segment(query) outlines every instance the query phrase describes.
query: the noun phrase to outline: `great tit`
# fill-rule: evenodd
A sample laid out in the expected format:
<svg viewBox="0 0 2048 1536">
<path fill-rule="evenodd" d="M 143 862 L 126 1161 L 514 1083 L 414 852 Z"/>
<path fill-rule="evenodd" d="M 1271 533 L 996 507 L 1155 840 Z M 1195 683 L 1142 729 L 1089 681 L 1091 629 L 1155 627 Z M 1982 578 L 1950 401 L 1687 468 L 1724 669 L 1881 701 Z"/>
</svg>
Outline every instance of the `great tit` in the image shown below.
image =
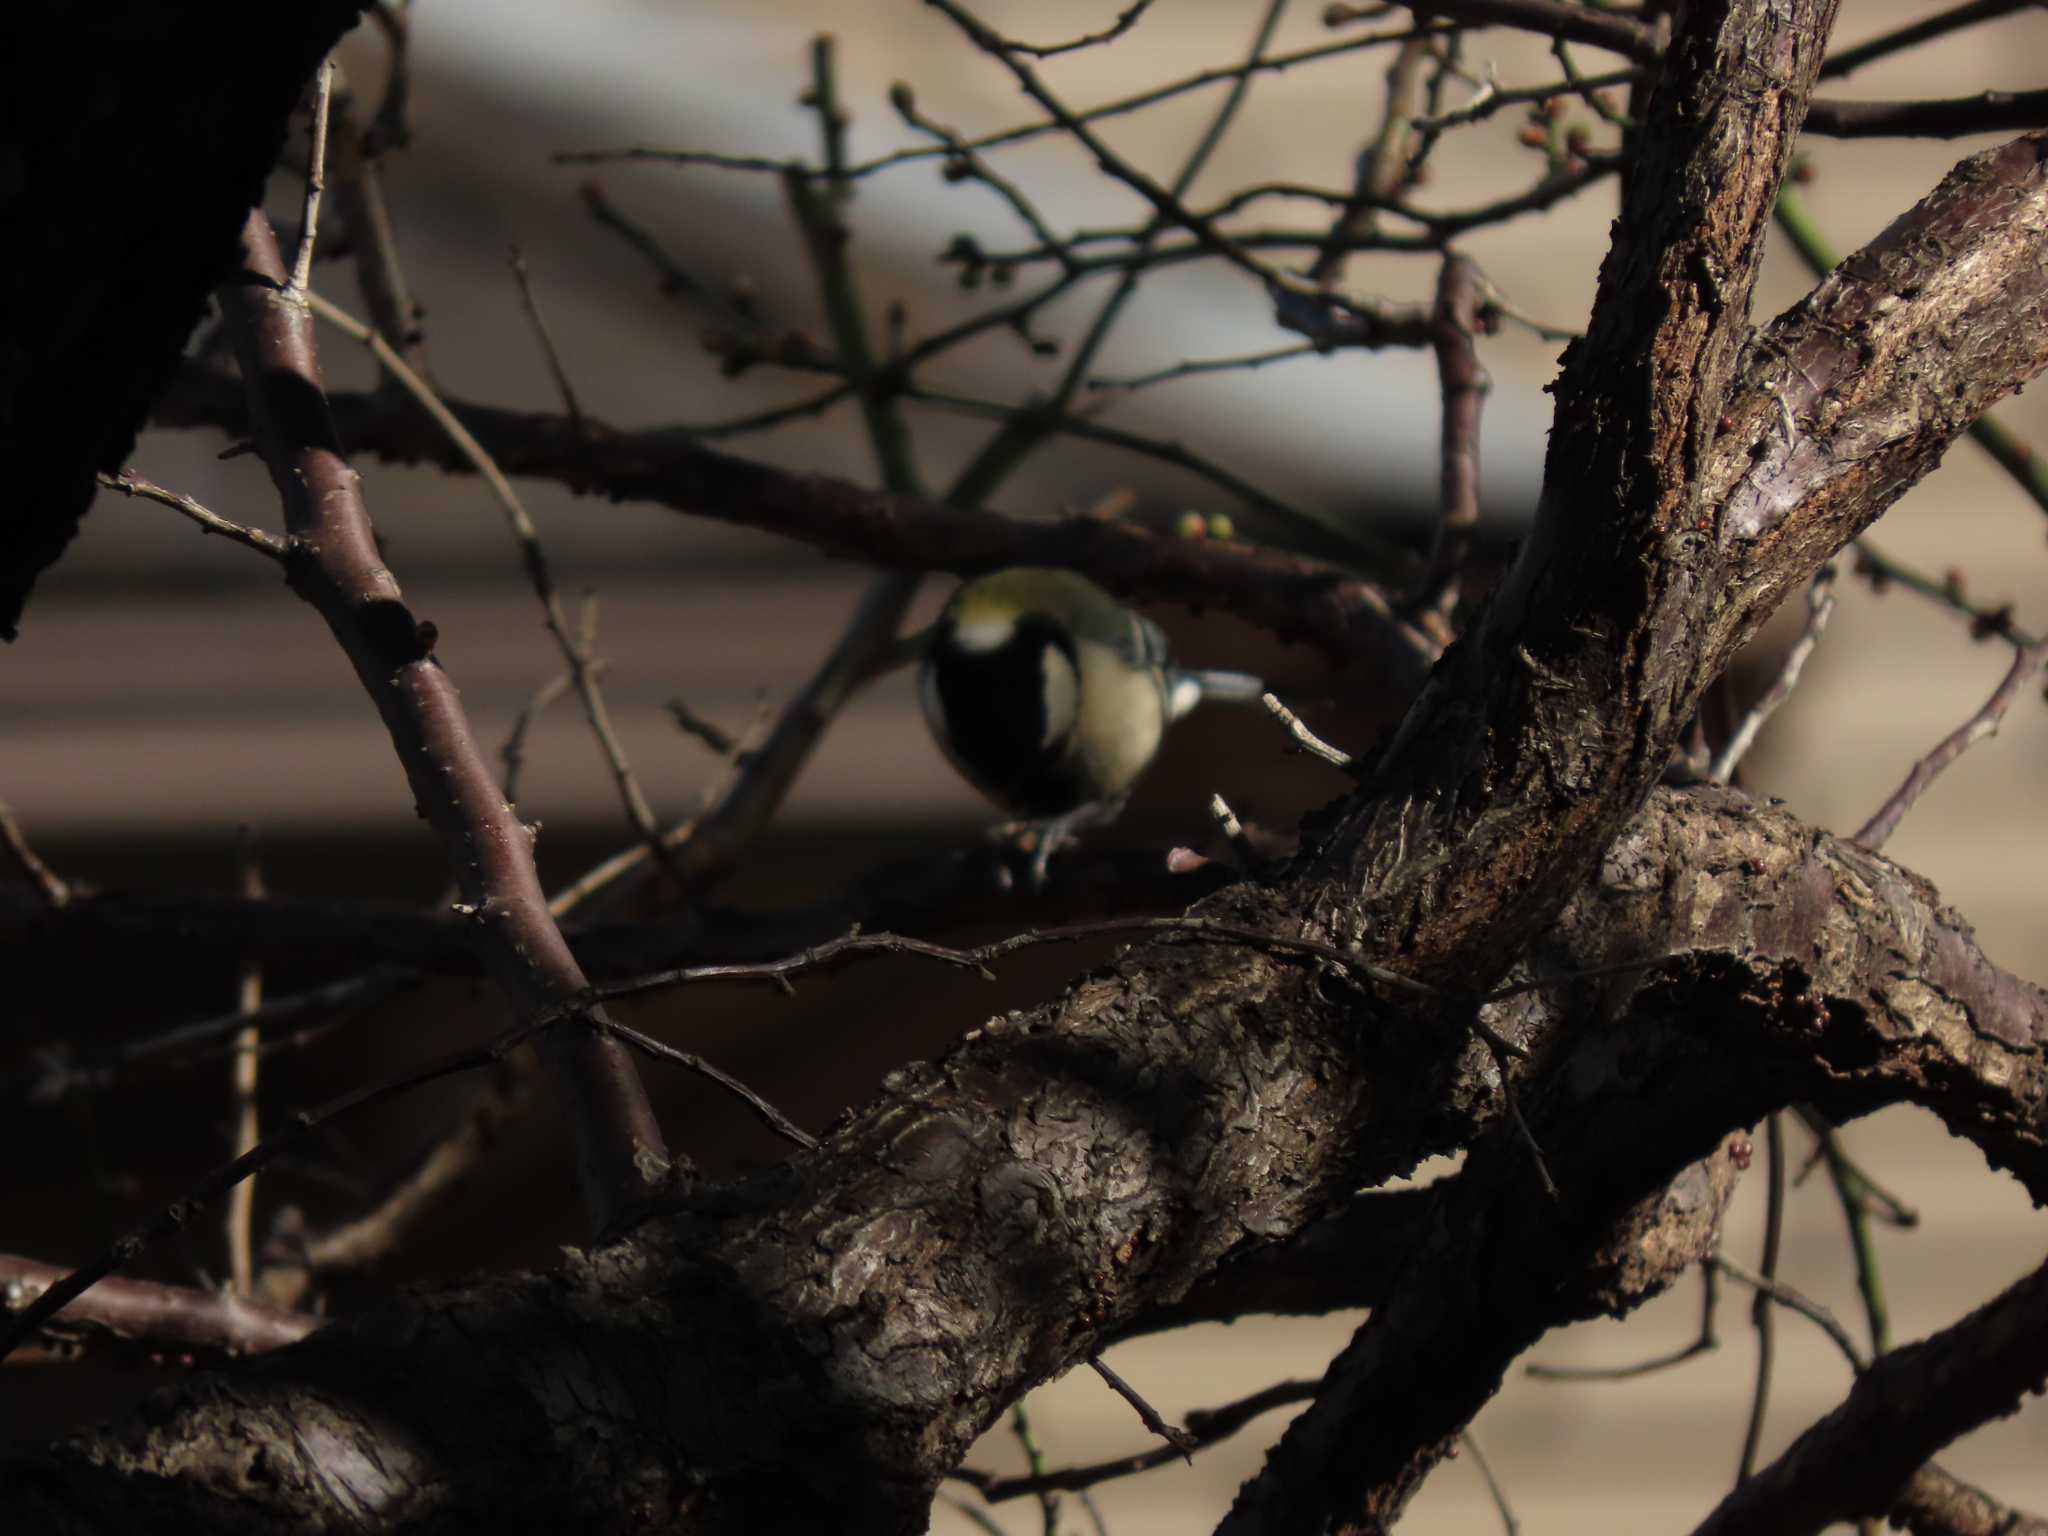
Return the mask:
<svg viewBox="0 0 2048 1536">
<path fill-rule="evenodd" d="M 999 805 L 1043 824 L 1042 857 L 1074 827 L 1111 820 L 1156 754 L 1166 727 L 1203 700 L 1258 701 L 1264 686 L 1249 674 L 1181 669 L 1172 663 L 1166 637 L 1153 622 L 1123 607 L 1093 582 L 1065 570 L 1017 566 L 969 580 L 954 593 L 926 641 L 920 680 L 920 698 L 933 735 L 958 771 Z"/>
</svg>

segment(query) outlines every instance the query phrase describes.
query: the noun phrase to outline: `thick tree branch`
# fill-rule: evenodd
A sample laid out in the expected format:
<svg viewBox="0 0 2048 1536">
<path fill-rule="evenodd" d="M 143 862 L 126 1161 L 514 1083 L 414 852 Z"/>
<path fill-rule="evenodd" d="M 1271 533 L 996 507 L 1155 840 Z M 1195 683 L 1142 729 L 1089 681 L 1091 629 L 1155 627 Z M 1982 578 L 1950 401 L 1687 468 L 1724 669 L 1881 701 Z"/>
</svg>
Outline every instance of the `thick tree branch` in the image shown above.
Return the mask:
<svg viewBox="0 0 2048 1536">
<path fill-rule="evenodd" d="M 1021 563 L 1080 569 L 1121 597 L 1221 609 L 1287 638 L 1312 643 L 1337 660 L 1383 671 L 1394 686 L 1415 687 L 1437 648 L 1397 617 L 1376 585 L 1321 561 L 1239 545 L 1156 534 L 1131 523 L 1089 518 L 1034 522 L 858 487 L 830 477 L 791 473 L 700 445 L 679 429 L 622 432 L 585 416 L 580 435 L 563 415 L 519 412 L 449 399 L 450 408 L 507 474 L 553 480 L 577 492 L 653 503 L 802 540 L 832 555 L 877 565 L 971 574 Z M 353 449 L 400 462 L 427 462 L 462 473 L 471 469 L 429 422 L 389 395 L 339 393 L 330 398 L 338 432 Z M 187 368 L 155 410 L 157 424 L 246 431 L 246 413 L 233 380 L 198 365 Z"/>
<path fill-rule="evenodd" d="M 1176 1301 L 1224 1257 L 1287 1235 L 1341 1191 L 1465 1139 L 1497 1113 L 1497 1082 L 1483 1050 L 1447 1062 L 1445 1036 L 1285 956 L 1233 950 L 1229 967 L 1167 945 L 1128 955 L 1045 1009 L 992 1021 L 943 1063 L 905 1070 L 819 1152 L 735 1189 L 706 1194 L 557 1276 L 502 1280 L 345 1322 L 224 1382 L 179 1387 L 147 1433 L 53 1454 L 0 1495 L 0 1511 L 117 1523 L 178 1509 L 300 1522 L 323 1494 L 306 1446 L 378 1448 L 380 1469 L 347 1492 L 385 1524 L 425 1518 L 484 1485 L 493 1510 L 607 1528 L 622 1506 L 702 1476 L 689 1530 L 776 1529 L 825 1498 L 855 1532 L 920 1529 L 931 1488 L 1015 1395 Z M 1380 1434 L 1406 1467 L 1554 1313 L 1555 1293 L 1620 1307 L 1670 1273 L 1679 1248 L 1606 1247 L 1619 1219 L 1765 1107 L 1812 1100 L 1843 1116 L 1905 1099 L 1932 1107 L 2038 1191 L 2048 1191 L 2048 997 L 1995 971 L 1925 885 L 1877 858 L 1725 791 L 1662 792 L 1629 829 L 1537 962 L 1546 972 L 1641 957 L 1644 987 L 1611 976 L 1532 998 L 1495 1018 L 1548 1062 L 1523 1090 L 1567 1193 L 1561 1207 L 1540 1200 L 1520 1146 L 1497 1134 L 1430 1226 L 1429 1255 L 1461 1233 L 1486 1260 L 1448 1269 L 1411 1261 L 1381 1310 L 1418 1326 L 1380 1333 L 1429 1363 L 1430 1382 Z M 254 1487 L 208 1446 L 223 1414 L 276 1461 L 276 1479 Z M 537 1446 L 572 1424 L 608 1445 L 610 1475 L 593 1480 Z M 1284 918 L 1271 897 L 1239 886 L 1215 903 L 1270 927 Z M 1483 1327 L 1451 1301 L 1476 1285 L 1508 1309 Z M 337 1405 L 376 1402 L 368 1421 Z"/>
<path fill-rule="evenodd" d="M 1696 1536 L 1804 1536 L 1839 1520 L 1884 1516 L 1900 1503 L 1937 1490 L 1919 1487 L 1915 1471 L 1943 1446 L 1992 1418 L 2009 1415 L 2048 1378 L 2048 1266 L 2044 1266 L 1956 1324 L 1918 1343 L 1882 1355 L 1857 1380 L 1842 1405 L 1808 1430 L 1773 1463 L 1737 1487 L 1695 1532 Z"/>
<path fill-rule="evenodd" d="M 258 440 L 282 500 L 292 547 L 286 559 L 287 581 L 324 616 L 386 722 L 421 813 L 433 824 L 475 920 L 476 941 L 488 967 L 520 1013 L 529 1014 L 574 1004 L 586 982 L 548 908 L 534 868 L 529 830 L 519 822 L 470 732 L 454 686 L 432 654 L 432 630 L 412 617 L 379 553 L 354 473 L 340 454 L 324 401 L 311 315 L 286 292 L 288 277 L 267 220 L 256 211 L 243 231 L 245 274 L 223 290 L 223 303 L 246 381 Z M 539 1043 L 572 1107 L 587 1210 L 595 1230 L 604 1231 L 641 1205 L 666 1171 L 665 1143 L 625 1048 L 573 1021 L 542 1034 Z"/>
</svg>

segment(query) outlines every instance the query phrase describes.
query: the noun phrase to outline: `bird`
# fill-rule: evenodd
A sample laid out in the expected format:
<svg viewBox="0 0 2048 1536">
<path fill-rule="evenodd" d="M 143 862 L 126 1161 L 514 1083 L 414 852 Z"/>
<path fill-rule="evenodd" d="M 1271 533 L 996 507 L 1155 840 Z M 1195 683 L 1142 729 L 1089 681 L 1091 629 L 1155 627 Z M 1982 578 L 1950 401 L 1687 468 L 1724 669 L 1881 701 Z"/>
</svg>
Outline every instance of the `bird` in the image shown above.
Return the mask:
<svg viewBox="0 0 2048 1536">
<path fill-rule="evenodd" d="M 1259 679 L 1246 673 L 1187 669 L 1174 664 L 1164 632 L 1082 575 L 1054 568 L 1019 565 L 966 580 L 953 594 L 924 642 L 919 691 L 925 717 L 942 752 L 965 779 L 1004 809 L 1026 819 L 1003 830 L 1039 833 L 1033 874 L 1042 884 L 1046 859 L 1078 829 L 1112 821 L 1159 750 L 1167 727 L 1203 701 L 1257 702 L 1266 690 Z"/>
</svg>

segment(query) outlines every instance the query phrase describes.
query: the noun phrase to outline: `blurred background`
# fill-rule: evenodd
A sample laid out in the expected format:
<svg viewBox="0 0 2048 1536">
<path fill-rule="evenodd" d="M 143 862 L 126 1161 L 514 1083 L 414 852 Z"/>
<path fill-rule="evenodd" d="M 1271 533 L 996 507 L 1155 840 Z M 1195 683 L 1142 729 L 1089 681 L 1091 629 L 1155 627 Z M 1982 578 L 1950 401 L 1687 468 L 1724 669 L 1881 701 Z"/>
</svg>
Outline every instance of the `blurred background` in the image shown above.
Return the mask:
<svg viewBox="0 0 2048 1536">
<path fill-rule="evenodd" d="M 380 162 L 437 386 L 462 400 L 553 411 L 559 400 L 507 263 L 522 250 L 583 409 L 614 426 L 714 425 L 806 397 L 818 380 L 764 366 L 728 379 L 705 343 L 718 307 L 665 292 L 649 262 L 587 214 L 590 179 L 714 296 L 743 289 L 775 324 L 824 336 L 812 278 L 772 175 L 658 164 L 558 165 L 555 152 L 644 144 L 776 159 L 816 156 L 816 116 L 800 106 L 812 36 L 832 30 L 855 159 L 923 142 L 888 106 L 891 84 L 911 83 L 920 113 L 972 135 L 1036 118 L 1005 72 L 917 2 L 422 0 L 412 8 L 411 144 Z M 155 506 L 104 495 L 0 660 L 0 795 L 61 874 L 115 888 L 232 890 L 238 826 L 255 828 L 271 888 L 297 896 L 432 902 L 445 877 L 381 729 L 323 626 L 260 561 Z M 867 573 L 764 534 L 523 484 L 565 595 L 595 594 L 608 702 L 643 787 L 665 819 L 688 814 L 719 776 L 719 760 L 673 726 L 670 699 L 732 730 L 790 697 L 838 636 Z M 1425 542 L 1435 506 L 1438 388 L 1428 352 L 1350 352 L 1101 393 L 1104 423 L 1189 447 L 1329 523 Z M 1631 1383 L 1511 1382 L 1475 1429 L 1527 1533 L 1687 1528 L 1733 1475 L 1755 1357 L 1746 1295 L 1727 1287 L 1714 1355 Z M 1766 729 L 1746 776 L 1818 824 L 1850 832 L 2002 676 L 2009 654 L 1933 604 L 1844 576 L 1839 609 L 1792 705 Z M 884 960 L 809 983 L 798 997 L 693 994 L 640 1010 L 635 1020 L 720 1061 L 812 1127 L 859 1100 L 887 1066 L 1055 988 L 1086 956 L 1027 956 L 991 986 Z M 214 1058 L 59 1103 L 9 1108 L 0 1247 L 78 1262 L 223 1155 L 228 1111 L 226 1063 Z M 824 896 L 883 861 L 975 840 L 991 813 L 937 755 L 902 672 L 869 687 L 836 724 L 727 898 L 762 908 Z M 360 461 L 387 555 L 489 744 L 560 666 L 498 512 L 477 480 Z M 2040 695 L 2035 690 L 1927 796 L 1886 851 L 1936 882 L 2000 964 L 2047 982 L 2037 890 L 2048 839 Z M 1851 1150 L 1923 1216 L 1919 1229 L 1879 1234 L 1897 1338 L 1940 1327 L 2039 1262 L 2045 1226 L 2018 1190 L 1925 1118 L 1898 1112 L 1850 1128 Z M 996 251 L 1030 244 L 989 190 L 918 160 L 864 179 L 850 212 L 853 263 L 874 316 L 900 301 L 913 340 L 1000 300 L 936 258 L 961 233 Z M 1874 531 L 1884 551 L 2048 626 L 2042 512 L 1967 442 Z M 1385 49 L 1261 76 L 1189 202 L 1269 181 L 1341 187 L 1381 119 Z M 362 1291 L 547 1257 L 577 1235 L 560 1129 L 545 1107 L 495 1149 L 486 1171 Z M 1110 841 L 1139 848 L 1202 840 L 1210 792 L 1279 829 L 1342 786 L 1263 727 L 1229 715 L 1189 722 Z M 1286 344 L 1255 284 L 1215 262 L 1187 262 L 1147 279 L 1095 364 L 1109 380 Z M 1112 1360 L 1169 1417 L 1321 1368 L 1357 1319 L 1210 1328 L 1123 1347 Z M 265 1104 L 294 1106 L 470 1037 L 496 1017 L 480 989 L 444 982 L 264 1062 Z M 1041 66 L 1070 104 L 1106 102 L 1243 57 L 1260 8 L 1230 0 L 1163 0 L 1125 39 Z M 1255 536 L 1261 523 L 1214 483 L 1149 457 L 1065 438 L 1042 449 L 991 500 L 1006 512 L 1047 516 L 1127 494 L 1147 521 L 1223 512 Z M 1550 212 L 1461 240 L 1517 309 L 1564 328 L 1584 323 L 1615 205 L 1611 181 Z M 1482 432 L 1487 538 L 1505 552 L 1527 519 L 1539 482 L 1557 345 L 1513 324 L 1480 344 L 1493 384 Z M 554 886 L 628 840 L 609 779 L 571 700 L 534 729 L 520 799 Z M 1838 249 L 1867 240 L 1981 142 L 1807 140 L 1809 205 Z M 110 955 L 107 977 L 35 982 L 17 995 L 16 1042 L 137 1037 L 229 1006 L 233 984 L 154 986 Z M 2033 8 L 1875 65 L 1827 88 L 1839 100 L 2040 87 L 2048 16 Z M 1226 617 L 1159 612 L 1187 660 L 1262 671 L 1339 744 L 1362 746 L 1381 725 L 1370 678 L 1347 677 Z M 446 1087 L 347 1125 L 326 1155 L 263 1180 L 258 1226 L 286 1205 L 339 1214 L 434 1135 L 460 1090 Z M 1208 1528 L 1285 1420 L 1279 1413 L 1185 1466 L 1102 1487 L 1094 1498 L 1116 1536 Z M 1149 210 L 1057 135 L 995 159 L 1058 228 L 1131 227 Z M 1527 188 L 1543 171 L 1513 109 L 1445 137 L 1415 202 L 1461 208 Z M 278 521 L 259 461 L 220 458 L 220 433 L 147 432 L 134 469 L 241 522 Z M 139 1395 L 152 1370 L 39 1365 L 0 1373 L 6 1433 L 38 1438 Z M 1031 1413 L 1052 1465 L 1146 1446 L 1130 1412 L 1085 1372 L 1034 1395 Z M 1818 1178 L 1794 1190 L 1782 1274 L 1848 1320 L 1860 1316 L 1839 1215 Z M 1947 1453 L 1948 1468 L 2019 1504 L 2048 1508 L 2048 1418 L 2030 1410 Z M 1698 1328 L 1696 1281 L 1621 1324 L 1589 1325 L 1545 1341 L 1544 1361 L 1619 1364 L 1676 1348 Z M 1766 1457 L 1840 1397 L 1848 1371 L 1816 1329 L 1784 1316 Z M 875 480 L 859 420 L 846 409 L 720 445 L 784 468 Z M 1009 403 L 1053 386 L 1064 363 L 998 331 L 932 370 L 947 392 Z M 652 1071 L 674 1139 L 713 1171 L 775 1153 L 720 1100 Z M 1218 85 L 1100 125 L 1118 151 L 1167 178 L 1220 99 Z M 1485 1531 L 1499 1520 L 1470 1457 L 1431 1478 L 1404 1530 Z M 981 0 L 976 13 L 1008 34 L 1046 43 L 1107 27 L 1118 5 Z M 987 420 L 911 408 L 925 481 L 943 486 L 994 429 Z M 1467 35 L 1465 67 L 1514 86 L 1557 77 L 1541 40 L 1487 30 Z M 1343 284 L 1355 293 L 1427 302 L 1435 261 L 1378 253 L 1351 258 Z M 1892 0 L 1849 0 L 1836 47 L 1940 9 Z M 1774 314 L 1811 285 L 1774 233 L 1757 309 Z M 1042 314 L 1033 334 L 1072 344 L 1104 295 L 1099 281 Z M 151 1271 L 180 1281 L 219 1276 L 217 1227 Z M 341 54 L 356 91 L 378 98 L 387 51 L 368 31 Z M 1753 1176 L 1730 1222 L 1730 1254 L 1755 1259 L 1762 1183 Z M 1271 51 L 1330 42 L 1318 5 L 1294 5 Z M 328 333 L 329 383 L 367 388 L 375 373 L 356 347 Z M 2033 441 L 2048 439 L 2039 393 L 1997 413 Z M 316 285 L 360 314 L 351 264 L 334 260 Z M 976 1463 L 1021 1467 L 1014 1440 L 994 1434 Z M 1759 677 L 1798 624 L 1790 613 L 1760 642 Z M 272 205 L 295 228 L 298 184 L 280 176 Z M 1039 1529 L 1036 1506 L 995 1510 L 1005 1530 Z M 1273 226 L 1315 228 L 1322 214 L 1293 205 Z M 916 988 L 923 1023 L 910 1035 L 897 1003 Z M 927 617 L 951 582 L 930 580 L 915 617 Z M 942 1505 L 934 1529 L 973 1528 Z"/>
</svg>

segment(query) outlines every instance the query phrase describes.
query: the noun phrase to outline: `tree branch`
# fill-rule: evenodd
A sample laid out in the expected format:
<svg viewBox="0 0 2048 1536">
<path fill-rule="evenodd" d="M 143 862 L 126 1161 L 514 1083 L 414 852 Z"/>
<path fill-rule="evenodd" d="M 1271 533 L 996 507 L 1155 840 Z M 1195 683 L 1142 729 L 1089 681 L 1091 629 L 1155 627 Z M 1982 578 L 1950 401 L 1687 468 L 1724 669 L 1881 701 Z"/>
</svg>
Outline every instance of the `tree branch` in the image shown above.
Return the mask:
<svg viewBox="0 0 2048 1536">
<path fill-rule="evenodd" d="M 322 1319 L 263 1305 L 227 1292 L 209 1292 L 119 1277 L 108 1277 L 74 1300 L 46 1330 L 46 1336 L 89 1343 L 108 1340 L 152 1354 L 213 1359 L 267 1352 L 298 1341 L 322 1325 Z M 0 1319 L 18 1311 L 68 1274 L 66 1269 L 12 1254 L 0 1254 Z"/>
<path fill-rule="evenodd" d="M 1020 563 L 1079 569 L 1126 600 L 1163 600 L 1226 611 L 1288 639 L 1312 643 L 1333 659 L 1380 671 L 1394 687 L 1417 687 L 1437 647 L 1397 617 L 1377 585 L 1317 560 L 1217 541 L 1181 539 L 1124 522 L 1083 518 L 1036 522 L 867 489 L 831 477 L 794 474 L 698 445 L 679 429 L 622 432 L 586 416 L 580 438 L 564 415 L 506 410 L 449 399 L 445 402 L 507 474 L 552 480 L 578 493 L 649 502 L 798 539 L 835 556 L 883 566 L 973 574 Z M 461 473 L 471 467 L 428 423 L 385 395 L 343 393 L 330 397 L 338 433 L 357 450 L 404 463 L 430 462 Z M 247 418 L 231 379 L 194 365 L 157 404 L 157 424 L 246 432 Z"/>
<path fill-rule="evenodd" d="M 533 866 L 530 834 L 507 805 L 487 761 L 471 735 L 455 689 L 432 655 L 432 631 L 411 616 L 378 550 L 356 477 L 341 455 L 325 405 L 310 314 L 287 295 L 288 277 L 268 222 L 258 211 L 244 229 L 244 277 L 223 290 L 223 303 L 239 354 L 259 441 L 283 503 L 291 543 L 286 580 L 324 616 L 386 722 L 420 809 L 433 824 L 475 919 L 476 941 L 487 965 L 522 1016 L 574 1003 L 586 984 L 548 909 Z M 642 1204 L 665 1170 L 666 1146 L 625 1048 L 574 1023 L 544 1032 L 539 1043 L 572 1107 L 586 1206 L 594 1230 L 604 1231 Z"/>
<path fill-rule="evenodd" d="M 1919 1342 L 1881 1355 L 1857 1380 L 1840 1407 L 1809 1429 L 1773 1463 L 1737 1487 L 1699 1527 L 1694 1536 L 1804 1536 L 1838 1520 L 1884 1516 L 1900 1503 L 1941 1491 L 1933 1479 L 1923 1488 L 1913 1474 L 1939 1449 L 1991 1418 L 2010 1415 L 2048 1374 L 2048 1266 L 2044 1266 L 1956 1324 Z"/>
</svg>

